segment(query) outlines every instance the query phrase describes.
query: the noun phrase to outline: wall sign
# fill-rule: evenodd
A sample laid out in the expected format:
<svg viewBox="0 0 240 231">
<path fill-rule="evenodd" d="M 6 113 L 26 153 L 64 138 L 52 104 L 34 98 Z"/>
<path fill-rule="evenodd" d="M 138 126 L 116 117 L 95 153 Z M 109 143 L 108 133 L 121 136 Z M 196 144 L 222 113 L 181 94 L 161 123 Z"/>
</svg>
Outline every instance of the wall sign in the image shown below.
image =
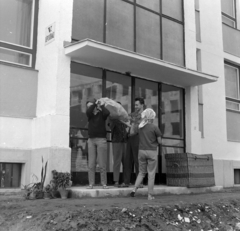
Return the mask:
<svg viewBox="0 0 240 231">
<path fill-rule="evenodd" d="M 55 22 L 53 23 L 47 27 L 46 26 L 45 33 L 45 45 L 46 45 L 52 42 L 55 38 Z"/>
</svg>

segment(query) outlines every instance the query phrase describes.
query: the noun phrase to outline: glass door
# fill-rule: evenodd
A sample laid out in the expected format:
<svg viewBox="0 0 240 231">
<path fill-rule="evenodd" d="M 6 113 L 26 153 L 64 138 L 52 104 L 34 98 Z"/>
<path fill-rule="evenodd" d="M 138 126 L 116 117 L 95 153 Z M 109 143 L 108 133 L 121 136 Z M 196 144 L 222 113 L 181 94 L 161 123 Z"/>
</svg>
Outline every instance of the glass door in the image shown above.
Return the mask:
<svg viewBox="0 0 240 231">
<path fill-rule="evenodd" d="M 134 111 L 134 102 L 135 98 L 140 97 L 144 98 L 146 108 L 151 108 L 157 113 L 154 122 L 160 129 L 162 133 L 162 144 L 158 150 L 159 156 L 159 161 L 155 184 L 166 183 L 166 167 L 165 154 L 170 153 L 179 153 L 185 151 L 184 108 L 184 89 L 169 85 L 142 79 L 106 70 L 72 62 L 71 67 L 70 96 L 70 146 L 72 150 L 71 155 L 71 169 L 73 177 L 73 181 L 74 185 L 86 185 L 88 182 L 88 150 L 87 146 L 88 132 L 88 123 L 86 113 L 86 103 L 89 98 L 96 98 L 107 97 L 116 101 L 120 102 L 127 112 L 130 113 Z M 112 183 L 113 168 L 111 134 L 110 129 L 107 136 L 108 146 L 108 161 L 107 165 L 108 179 L 108 184 Z M 98 184 L 100 178 L 97 166 L 96 183 Z"/>
<path fill-rule="evenodd" d="M 131 77 L 121 74 L 113 72 L 107 71 L 106 74 L 106 97 L 107 97 L 121 103 L 121 104 L 128 113 L 131 113 L 131 105 L 132 107 L 131 100 L 132 91 L 131 82 Z M 113 161 L 112 156 L 113 158 L 112 143 L 110 138 L 108 145 L 109 161 L 109 165 L 108 172 L 111 174 L 108 174 L 108 182 L 113 182 L 113 171 Z M 122 172 L 122 167 L 121 165 L 120 174 L 120 183 L 123 179 Z"/>
<path fill-rule="evenodd" d="M 102 70 L 97 68 L 92 67 L 76 63 L 72 63 L 71 66 L 70 93 L 70 146 L 72 150 L 71 153 L 71 170 L 73 177 L 73 182 L 75 185 L 82 184 L 87 184 L 88 178 L 87 171 L 88 173 L 88 152 L 87 148 L 88 130 L 87 132 L 88 123 L 86 113 L 86 103 L 89 98 L 95 98 L 97 99 L 102 97 Z"/>
<path fill-rule="evenodd" d="M 184 105 L 183 100 L 184 90 L 180 88 L 171 85 L 161 84 L 161 104 L 159 105 L 161 113 L 160 114 L 161 127 L 161 131 L 163 135 L 162 139 L 161 162 L 162 175 L 166 175 L 166 167 L 165 154 L 170 153 L 183 153 L 185 150 L 185 142 L 184 119 Z"/>
</svg>

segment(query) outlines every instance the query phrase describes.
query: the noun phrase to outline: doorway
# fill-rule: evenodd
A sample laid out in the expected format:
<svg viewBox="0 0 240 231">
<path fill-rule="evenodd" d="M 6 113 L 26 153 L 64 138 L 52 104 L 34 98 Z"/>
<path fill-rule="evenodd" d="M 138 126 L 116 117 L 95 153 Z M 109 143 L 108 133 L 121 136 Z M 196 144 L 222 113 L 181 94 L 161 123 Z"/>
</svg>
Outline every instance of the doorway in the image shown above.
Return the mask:
<svg viewBox="0 0 240 231">
<path fill-rule="evenodd" d="M 77 63 L 73 62 L 71 64 L 70 104 L 70 146 L 72 150 L 71 155 L 71 170 L 73 178 L 73 185 L 88 185 L 88 157 L 87 144 L 88 134 L 87 130 L 86 103 L 89 97 L 99 98 L 103 97 L 107 97 L 120 102 L 127 112 L 130 113 L 134 111 L 134 98 L 141 97 L 145 99 L 146 108 L 151 108 L 156 112 L 157 116 L 154 122 L 160 129 L 163 135 L 162 144 L 158 150 L 159 156 L 155 184 L 166 184 L 166 170 L 165 153 L 180 153 L 185 151 L 184 106 L 184 89 L 177 87 L 161 83 L 143 79 L 124 74 L 119 73 Z M 107 135 L 108 147 L 108 185 L 113 183 L 112 145 L 111 140 L 111 131 L 109 130 Z M 100 175 L 97 165 L 96 184 L 100 183 Z M 132 183 L 135 178 L 133 173 Z M 122 177 L 120 173 L 120 183 Z"/>
</svg>

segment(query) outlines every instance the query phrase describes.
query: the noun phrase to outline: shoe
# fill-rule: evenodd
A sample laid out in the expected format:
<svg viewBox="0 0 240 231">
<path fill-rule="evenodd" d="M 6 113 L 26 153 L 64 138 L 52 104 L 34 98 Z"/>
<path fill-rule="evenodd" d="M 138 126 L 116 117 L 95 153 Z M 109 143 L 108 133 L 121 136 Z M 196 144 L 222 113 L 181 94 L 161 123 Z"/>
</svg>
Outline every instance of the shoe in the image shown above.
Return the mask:
<svg viewBox="0 0 240 231">
<path fill-rule="evenodd" d="M 115 182 L 114 187 L 119 187 L 119 183 L 117 182 Z"/>
<path fill-rule="evenodd" d="M 135 191 L 132 191 L 130 194 L 131 197 L 135 197 Z"/>
<path fill-rule="evenodd" d="M 125 188 L 130 186 L 129 185 L 124 183 L 123 183 L 117 187 L 121 188 Z"/>
<path fill-rule="evenodd" d="M 93 189 L 93 185 L 90 185 L 86 188 L 89 189 Z"/>
<path fill-rule="evenodd" d="M 102 185 L 104 186 L 101 188 L 105 189 L 109 189 L 110 188 L 106 185 Z"/>
<path fill-rule="evenodd" d="M 154 200 L 155 198 L 155 197 L 149 194 L 148 195 L 148 200 Z"/>
</svg>

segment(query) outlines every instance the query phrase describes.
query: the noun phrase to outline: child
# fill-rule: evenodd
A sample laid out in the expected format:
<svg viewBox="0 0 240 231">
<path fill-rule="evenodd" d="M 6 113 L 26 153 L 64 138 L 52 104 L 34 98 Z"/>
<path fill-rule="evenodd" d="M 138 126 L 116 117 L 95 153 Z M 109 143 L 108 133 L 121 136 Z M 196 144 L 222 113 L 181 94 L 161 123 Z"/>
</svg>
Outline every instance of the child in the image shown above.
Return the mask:
<svg viewBox="0 0 240 231">
<path fill-rule="evenodd" d="M 159 129 L 156 125 L 153 124 L 153 121 L 156 115 L 156 113 L 151 109 L 149 108 L 145 110 L 141 113 L 142 122 L 139 125 L 139 152 L 138 156 L 139 164 L 139 173 L 136 180 L 135 184 L 135 188 L 133 190 L 130 194 L 133 198 L 135 195 L 135 193 L 139 187 L 139 186 L 147 172 L 148 174 L 148 200 L 152 200 L 154 199 L 153 194 L 153 190 L 155 178 L 155 173 L 157 168 L 158 158 L 158 154 L 157 150 L 158 144 L 161 144 L 161 133 Z"/>
</svg>

